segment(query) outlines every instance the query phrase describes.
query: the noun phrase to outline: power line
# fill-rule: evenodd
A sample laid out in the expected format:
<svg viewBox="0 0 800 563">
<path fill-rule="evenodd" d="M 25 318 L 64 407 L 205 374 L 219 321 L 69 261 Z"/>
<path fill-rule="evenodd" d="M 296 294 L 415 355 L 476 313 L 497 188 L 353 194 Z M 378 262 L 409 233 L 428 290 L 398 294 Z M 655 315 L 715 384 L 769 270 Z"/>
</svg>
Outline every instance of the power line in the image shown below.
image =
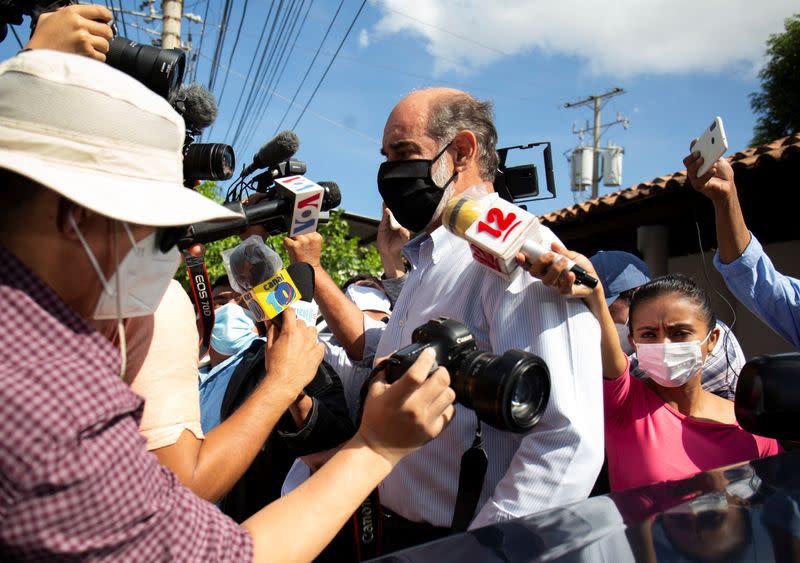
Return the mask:
<svg viewBox="0 0 800 563">
<path fill-rule="evenodd" d="M 24 48 L 15 28 L 15 26 L 9 25 L 8 27 L 10 28 L 21 50 Z"/>
<path fill-rule="evenodd" d="M 117 3 L 119 7 L 120 20 L 122 25 L 123 35 L 126 37 L 128 37 L 127 27 L 125 18 L 125 14 L 124 9 L 122 5 L 122 0 L 118 0 Z M 112 1 L 113 6 L 113 0 Z"/>
<path fill-rule="evenodd" d="M 267 31 L 267 24 L 269 23 L 274 7 L 274 3 L 270 3 L 270 7 L 263 25 L 261 27 L 261 33 L 258 40 L 257 45 L 263 45 L 262 60 L 266 53 L 267 46 L 264 42 L 265 35 Z M 239 91 L 239 96 L 225 135 L 225 139 L 229 138 L 230 132 L 243 97 L 244 97 L 245 90 L 244 88 Z M 245 80 L 248 82 L 252 74 L 253 68 L 255 67 L 256 57 L 252 57 Z M 214 126 L 212 124 L 212 131 Z"/>
<path fill-rule="evenodd" d="M 538 100 L 534 98 L 512 95 L 505 91 L 497 91 L 497 86 L 490 88 L 459 82 L 441 79 L 431 75 L 420 74 L 412 72 L 400 67 L 380 64 L 370 60 L 355 56 L 340 53 L 338 59 L 352 62 L 356 64 L 380 70 L 395 75 L 402 75 L 426 81 L 433 84 L 440 84 L 452 86 L 470 92 L 476 91 L 477 92 L 483 91 L 491 93 L 493 98 L 503 98 L 531 103 L 536 103 Z M 330 56 L 334 55 L 332 51 L 321 50 L 320 54 Z M 305 47 L 301 46 L 298 48 L 310 51 L 316 50 L 312 47 Z"/>
<path fill-rule="evenodd" d="M 214 56 L 211 64 L 208 89 L 213 92 L 214 86 L 218 72 L 220 59 L 224 45 L 227 33 L 227 26 L 229 21 L 231 8 L 231 0 L 225 0 L 220 28 L 217 38 L 217 42 L 215 47 Z"/>
<path fill-rule="evenodd" d="M 490 46 L 479 42 L 469 37 L 458 34 L 450 30 L 422 20 L 410 15 L 390 8 L 386 8 L 387 10 L 417 22 L 428 27 L 432 28 L 467 42 L 472 43 L 483 48 L 504 56 L 510 56 L 509 54 Z"/>
<path fill-rule="evenodd" d="M 273 37 L 276 37 L 276 26 L 279 30 L 278 35 L 286 24 L 286 18 L 279 24 L 284 8 L 285 3 L 284 0 L 280 0 L 275 12 L 266 42 L 264 55 L 261 60 L 255 74 L 255 83 L 260 86 L 263 85 L 267 72 L 270 67 L 275 56 L 275 51 Z M 248 95 L 234 134 L 232 144 L 236 145 L 236 142 L 240 137 L 248 115 L 256 102 L 256 96 L 255 89 L 251 89 Z"/>
<path fill-rule="evenodd" d="M 282 45 L 275 64 L 266 83 L 267 90 L 270 90 L 280 82 L 288 62 L 294 50 L 297 40 L 299 34 L 296 34 L 298 24 L 301 20 L 297 17 L 306 4 L 306 0 L 302 0 L 301 4 L 297 4 L 297 9 L 289 13 L 288 19 L 292 22 L 291 27 L 286 30 L 282 29 L 276 42 Z M 255 109 L 251 114 L 242 136 L 248 142 L 259 127 L 272 99 L 272 95 L 260 98 Z M 291 48 L 289 48 L 291 37 L 295 37 L 295 41 L 291 42 Z M 305 24 L 305 18 L 301 21 Z M 307 17 L 308 11 L 305 12 Z"/>
<path fill-rule="evenodd" d="M 297 33 L 295 34 L 296 21 L 289 33 L 290 36 L 294 36 L 295 40 L 292 42 L 292 46 L 288 54 L 283 59 L 282 65 L 275 81 L 276 85 L 280 83 L 289 61 L 291 58 L 301 36 L 310 11 L 315 1 L 311 0 L 308 5 Z M 244 137 L 250 141 L 257 128 L 260 124 L 274 96 L 268 96 L 259 108 L 258 115 L 258 119 L 254 121 L 248 136 Z"/>
<path fill-rule="evenodd" d="M 231 67 L 232 60 L 241 36 L 240 32 L 244 24 L 245 19 L 249 2 L 245 0 L 244 6 L 234 42 L 232 49 L 231 49 L 228 61 L 228 68 Z M 226 70 L 219 96 L 217 98 L 218 105 L 221 105 L 229 74 Z"/>
<path fill-rule="evenodd" d="M 207 0 L 206 2 L 202 25 L 200 34 L 200 38 L 197 53 L 200 53 L 202 50 L 204 38 L 208 16 L 211 0 Z M 196 79 L 197 71 L 199 64 L 199 60 L 191 70 L 191 81 L 194 81 Z"/>
<path fill-rule="evenodd" d="M 368 140 L 376 145 L 380 145 L 380 140 L 364 132 L 341 123 L 323 114 L 312 109 L 308 109 L 307 113 L 324 121 L 344 130 L 354 133 L 363 138 Z M 243 74 L 231 68 L 229 71 L 235 77 L 243 80 L 245 85 L 249 85 L 254 89 L 258 88 L 253 81 Z M 290 99 L 273 90 L 274 91 L 265 91 L 268 95 L 273 96 L 284 102 L 292 103 Z M 200 57 L 204 58 L 209 61 L 212 59 L 208 56 L 200 53 Z M 300 107 L 299 103 L 294 106 Z"/>
<path fill-rule="evenodd" d="M 363 9 L 366 4 L 367 0 L 363 0 L 362 3 L 352 21 L 329 63 L 311 95 L 305 105 L 292 128 L 292 130 L 296 129 L 306 110 L 315 96 L 326 76 L 333 64 L 344 43 L 347 39 Z"/>
<path fill-rule="evenodd" d="M 310 72 L 322 48 L 343 5 L 344 0 L 341 0 L 334 15 L 329 24 L 312 60 L 307 69 L 300 83 L 296 89 L 286 110 L 275 130 L 274 134 L 277 134 L 278 131 L 283 124 Z"/>
</svg>

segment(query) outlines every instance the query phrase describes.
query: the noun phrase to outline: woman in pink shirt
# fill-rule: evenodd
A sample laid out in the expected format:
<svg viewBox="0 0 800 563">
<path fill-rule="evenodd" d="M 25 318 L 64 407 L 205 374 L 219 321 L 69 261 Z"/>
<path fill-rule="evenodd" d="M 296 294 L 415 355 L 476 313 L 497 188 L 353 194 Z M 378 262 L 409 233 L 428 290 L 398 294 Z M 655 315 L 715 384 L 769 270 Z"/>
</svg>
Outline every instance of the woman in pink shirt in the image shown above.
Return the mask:
<svg viewBox="0 0 800 563">
<path fill-rule="evenodd" d="M 706 470 L 779 453 L 780 449 L 775 440 L 752 435 L 741 428 L 736 421 L 733 402 L 703 390 L 701 386 L 701 371 L 707 356 L 719 342 L 720 332 L 707 294 L 687 276 L 672 274 L 655 279 L 636 290 L 631 303 L 628 322 L 631 344 L 635 347 L 640 367 L 650 376 L 643 381 L 631 376 L 628 357 L 622 349 L 614 322 L 606 305 L 604 291 L 600 283 L 593 290 L 574 284 L 575 275 L 566 271 L 566 260 L 548 252 L 530 266 L 529 271 L 565 295 L 581 297 L 600 322 L 604 386 L 605 432 L 611 489 L 617 491 L 664 481 L 681 479 Z M 554 243 L 553 249 L 570 258 L 597 277 L 588 259 Z"/>
</svg>

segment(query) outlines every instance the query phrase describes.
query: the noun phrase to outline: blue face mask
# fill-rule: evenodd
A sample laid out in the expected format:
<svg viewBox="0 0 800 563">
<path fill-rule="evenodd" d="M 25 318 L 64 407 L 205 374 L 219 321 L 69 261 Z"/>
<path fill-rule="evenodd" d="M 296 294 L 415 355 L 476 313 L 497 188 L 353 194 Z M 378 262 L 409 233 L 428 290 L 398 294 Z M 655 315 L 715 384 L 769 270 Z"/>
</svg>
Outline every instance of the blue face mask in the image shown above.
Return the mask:
<svg viewBox="0 0 800 563">
<path fill-rule="evenodd" d="M 236 303 L 229 303 L 215 310 L 215 321 L 212 332 L 210 345 L 217 352 L 224 355 L 231 356 L 247 348 L 257 336 L 254 322 L 247 311 Z"/>
</svg>

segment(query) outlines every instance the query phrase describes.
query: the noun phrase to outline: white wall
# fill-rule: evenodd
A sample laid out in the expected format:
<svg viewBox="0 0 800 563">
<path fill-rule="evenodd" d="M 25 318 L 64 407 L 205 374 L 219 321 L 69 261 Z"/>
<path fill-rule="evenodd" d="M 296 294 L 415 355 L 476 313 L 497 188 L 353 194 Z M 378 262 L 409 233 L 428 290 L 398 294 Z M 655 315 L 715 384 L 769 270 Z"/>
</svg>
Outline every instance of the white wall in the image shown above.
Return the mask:
<svg viewBox="0 0 800 563">
<path fill-rule="evenodd" d="M 668 264 L 669 273 L 682 273 L 693 277 L 697 283 L 710 292 L 717 316 L 729 326 L 734 316 L 729 307 L 714 290 L 719 291 L 733 306 L 736 316 L 734 331 L 748 359 L 761 354 L 795 351 L 791 344 L 778 335 L 763 323 L 738 302 L 727 289 L 721 276 L 713 266 L 711 252 L 705 252 L 707 276 L 704 272 L 700 254 L 670 258 Z M 764 246 L 766 252 L 780 272 L 793 277 L 800 278 L 800 240 L 769 244 Z"/>
</svg>

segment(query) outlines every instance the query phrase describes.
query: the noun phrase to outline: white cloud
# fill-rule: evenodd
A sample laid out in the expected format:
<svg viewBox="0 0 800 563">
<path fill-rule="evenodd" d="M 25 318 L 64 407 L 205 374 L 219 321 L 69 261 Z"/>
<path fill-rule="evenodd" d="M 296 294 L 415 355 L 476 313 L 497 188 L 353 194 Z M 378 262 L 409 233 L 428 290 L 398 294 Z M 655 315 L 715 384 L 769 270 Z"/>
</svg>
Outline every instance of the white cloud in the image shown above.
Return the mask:
<svg viewBox="0 0 800 563">
<path fill-rule="evenodd" d="M 361 29 L 358 38 L 358 43 L 360 48 L 365 48 L 369 46 L 369 32 L 365 29 Z"/>
<path fill-rule="evenodd" d="M 591 0 L 376 0 L 383 15 L 373 29 L 378 36 L 405 33 L 424 38 L 427 50 L 435 61 L 435 72 L 455 71 L 465 73 L 480 69 L 504 56 L 527 53 L 536 50 L 546 54 L 573 56 L 584 62 L 591 73 L 621 77 L 644 73 L 663 74 L 694 72 L 718 72 L 735 69 L 739 72 L 751 72 L 762 64 L 766 40 L 770 33 L 783 31 L 783 19 L 800 10 L 796 0 L 613 0 L 603 2 Z"/>
</svg>

